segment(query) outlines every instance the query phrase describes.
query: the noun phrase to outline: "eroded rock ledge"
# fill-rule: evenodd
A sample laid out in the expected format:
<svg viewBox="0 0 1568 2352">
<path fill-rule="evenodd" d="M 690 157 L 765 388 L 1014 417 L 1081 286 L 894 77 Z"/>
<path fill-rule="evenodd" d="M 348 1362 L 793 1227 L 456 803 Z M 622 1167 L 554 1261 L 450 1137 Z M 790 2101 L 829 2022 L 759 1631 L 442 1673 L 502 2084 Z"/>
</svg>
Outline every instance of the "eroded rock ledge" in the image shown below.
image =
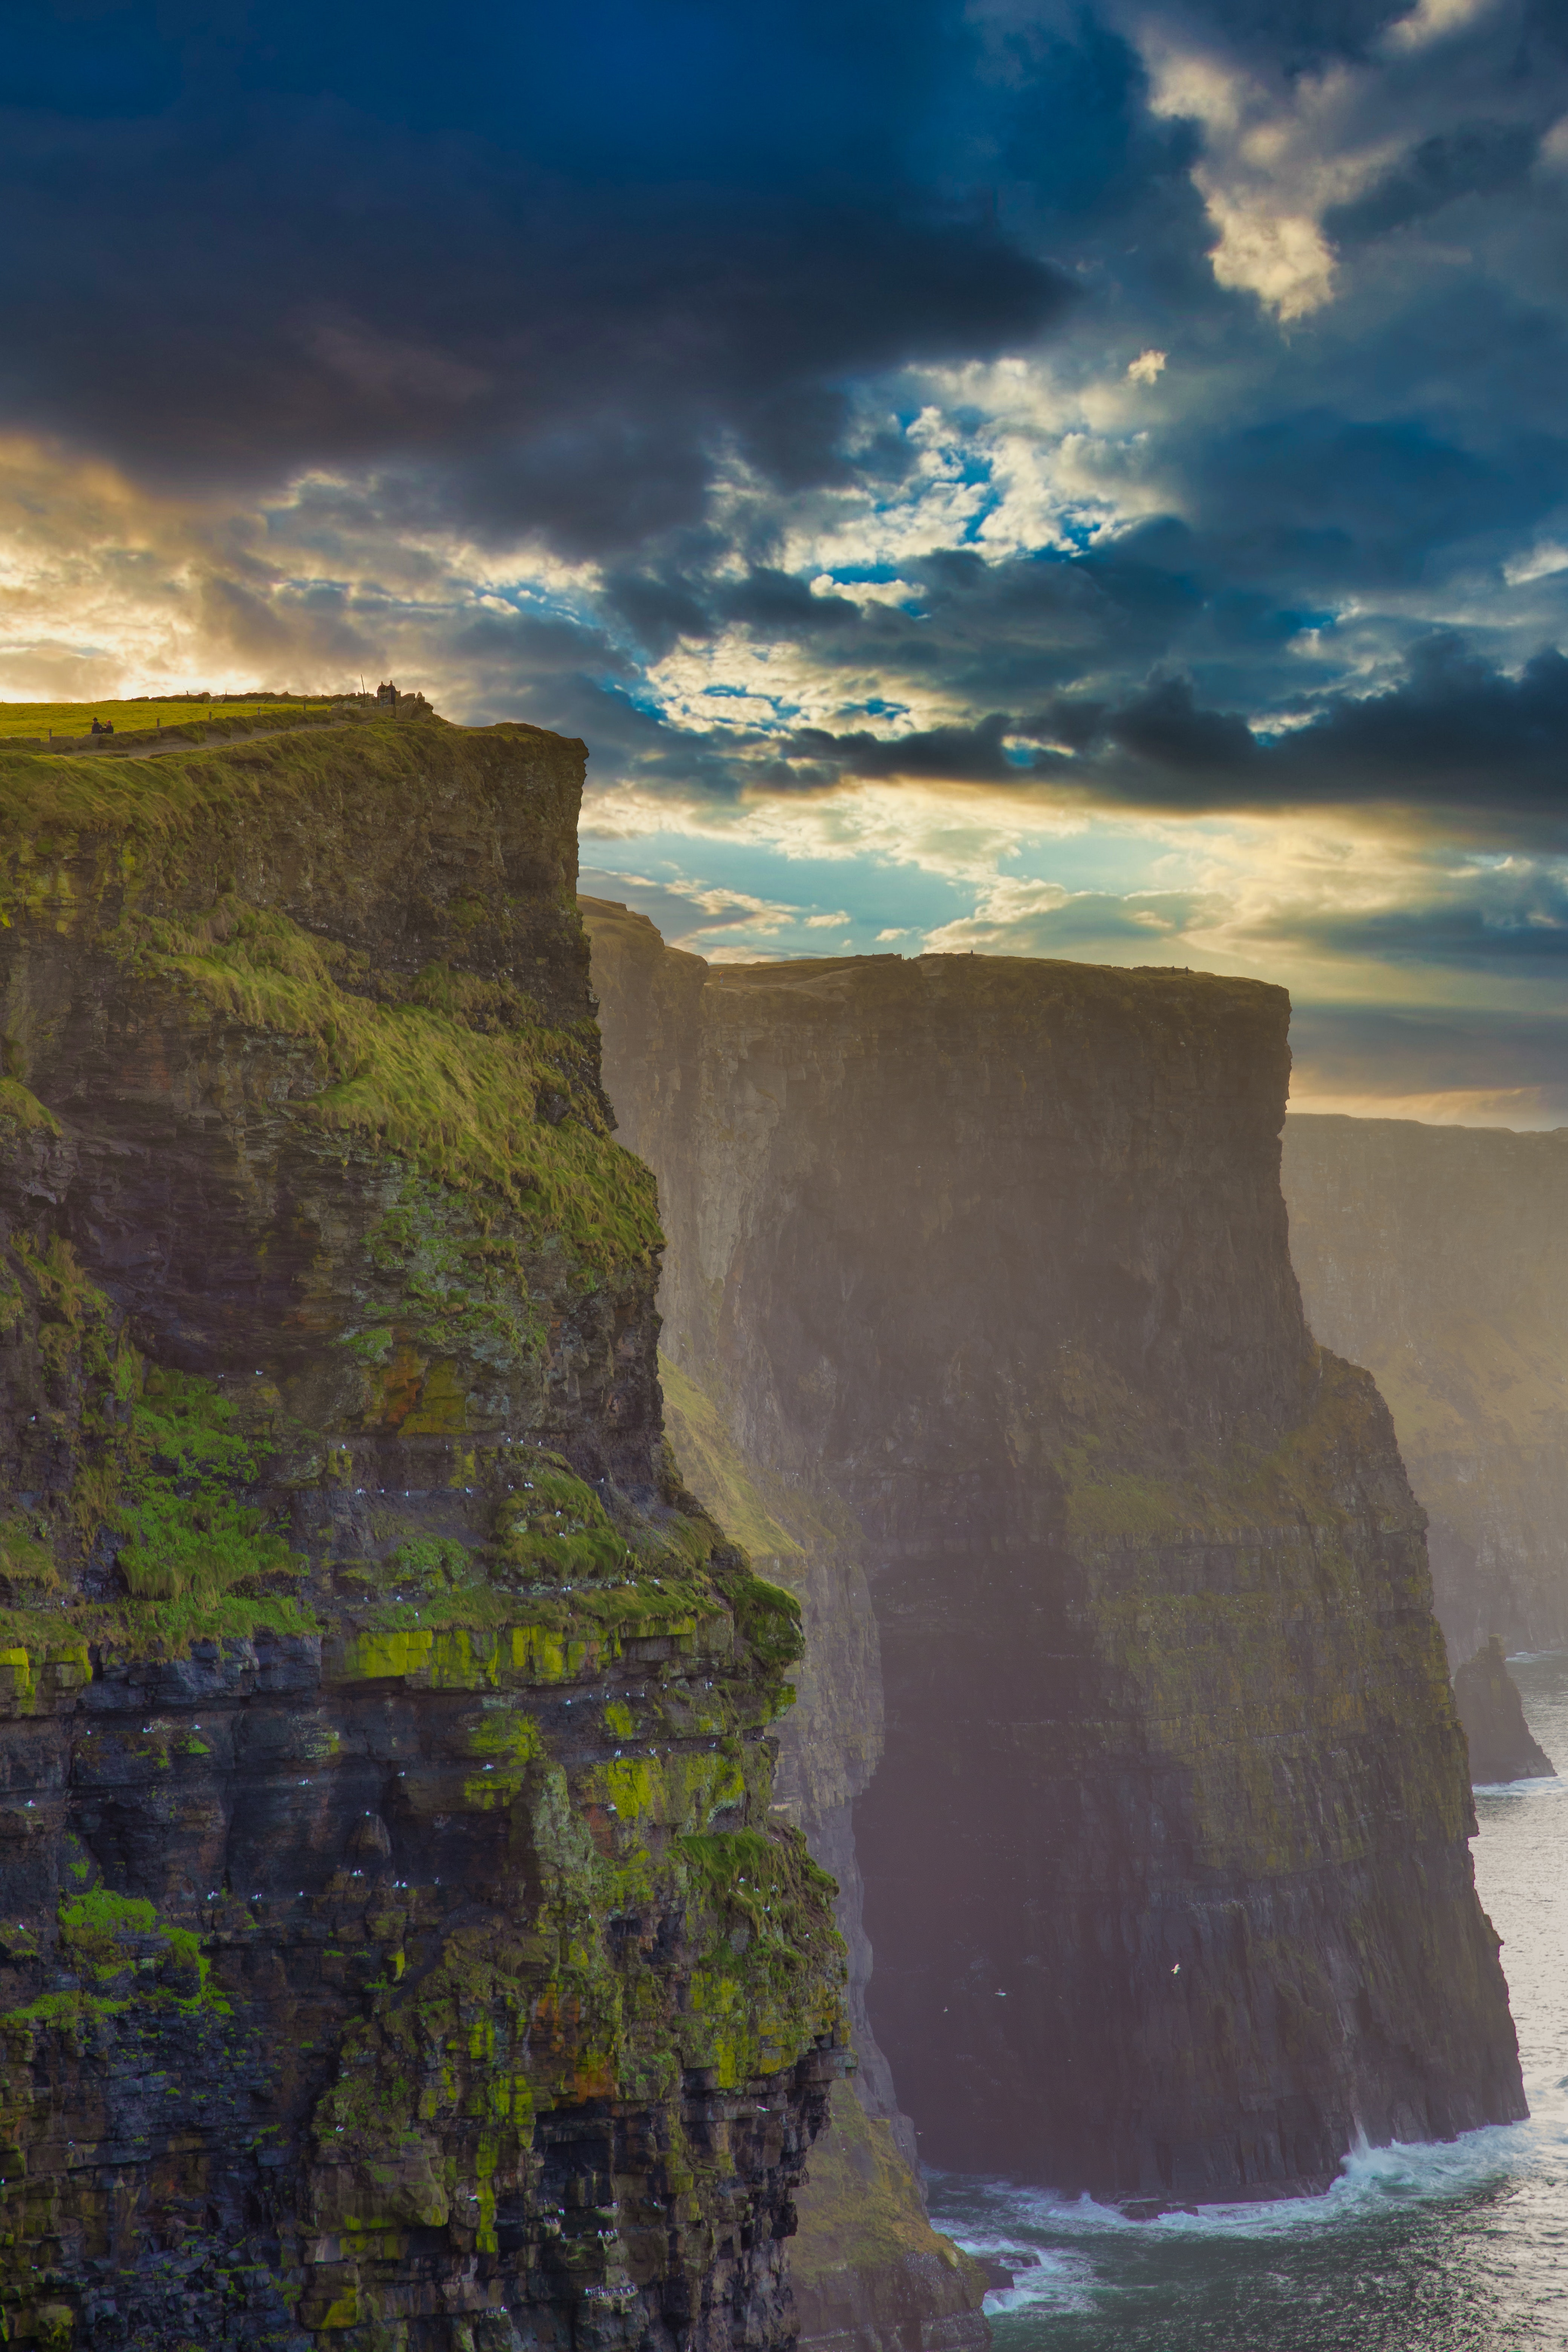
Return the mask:
<svg viewBox="0 0 1568 2352">
<path fill-rule="evenodd" d="M 110 2352 L 328 2344 L 348 2352 L 509 2352 L 519 2345 L 771 2347 L 794 2332 L 783 2273 L 793 2189 L 842 2061 L 841 1959 L 827 1883 L 771 1806 L 773 1722 L 799 1646 L 798 1613 L 678 1485 L 662 1453 L 653 1304 L 658 1234 L 651 1178 L 609 1135 L 573 887 L 583 747 L 515 726 L 469 733 L 430 721 L 349 726 L 126 761 L 0 759 L 0 2163 L 5 2174 L 0 2307 L 13 2340 Z"/>
</svg>

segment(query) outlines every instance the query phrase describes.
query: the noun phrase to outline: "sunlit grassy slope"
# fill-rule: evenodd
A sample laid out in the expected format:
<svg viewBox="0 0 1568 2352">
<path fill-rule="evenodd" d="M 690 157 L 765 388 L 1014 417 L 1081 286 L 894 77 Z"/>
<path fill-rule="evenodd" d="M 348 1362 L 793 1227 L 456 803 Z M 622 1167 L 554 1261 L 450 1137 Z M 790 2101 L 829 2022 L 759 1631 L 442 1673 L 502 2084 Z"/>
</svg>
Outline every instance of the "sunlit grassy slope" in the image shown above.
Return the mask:
<svg viewBox="0 0 1568 2352">
<path fill-rule="evenodd" d="M 271 697 L 250 698 L 214 697 L 209 700 L 148 698 L 137 699 L 50 703 L 0 702 L 0 740 L 10 737 L 47 739 L 50 735 L 76 737 L 89 733 L 92 718 L 127 732 L 163 725 L 181 725 L 213 715 L 229 718 L 263 715 L 303 707 L 306 698 Z M 331 698 L 310 697 L 310 708 L 325 709 Z"/>
</svg>

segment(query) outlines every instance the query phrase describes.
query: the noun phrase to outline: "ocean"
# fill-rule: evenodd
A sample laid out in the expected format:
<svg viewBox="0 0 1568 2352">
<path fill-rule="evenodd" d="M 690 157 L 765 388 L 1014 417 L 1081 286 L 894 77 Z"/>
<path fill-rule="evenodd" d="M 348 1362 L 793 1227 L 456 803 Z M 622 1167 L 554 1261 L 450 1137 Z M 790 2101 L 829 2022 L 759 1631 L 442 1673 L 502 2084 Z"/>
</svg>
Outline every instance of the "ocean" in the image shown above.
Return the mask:
<svg viewBox="0 0 1568 2352">
<path fill-rule="evenodd" d="M 1011 2265 L 1016 2284 L 986 2298 L 998 2352 L 1511 2352 L 1511 2347 L 1568 2347 L 1568 1777 L 1476 1791 L 1480 1832 L 1473 1848 L 1480 1897 L 1500 1936 L 1531 2116 L 1526 2124 L 1468 2133 L 1452 2144 L 1365 2148 L 1352 2155 L 1324 2198 L 1216 2208 L 1137 2223 L 1094 2203 L 968 2177 L 931 2176 L 932 2218 L 967 2248 Z M 1548 1755 L 1568 1774 L 1568 1653 L 1510 1660 L 1531 1727 Z"/>
</svg>

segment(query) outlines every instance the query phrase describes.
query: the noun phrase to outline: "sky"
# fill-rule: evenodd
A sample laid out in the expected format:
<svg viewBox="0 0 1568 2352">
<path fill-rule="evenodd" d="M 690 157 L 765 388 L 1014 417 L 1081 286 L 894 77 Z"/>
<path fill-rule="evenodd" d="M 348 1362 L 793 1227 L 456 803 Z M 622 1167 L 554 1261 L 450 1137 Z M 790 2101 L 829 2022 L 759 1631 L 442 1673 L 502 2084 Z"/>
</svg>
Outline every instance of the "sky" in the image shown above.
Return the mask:
<svg viewBox="0 0 1568 2352">
<path fill-rule="evenodd" d="M 972 950 L 1253 974 L 1291 990 L 1297 1106 L 1534 1128 L 1568 1119 L 1568 0 L 574 0 L 574 6 L 19 0 L 0 65 L 0 698 L 34 700 L 263 685 L 313 690 L 393 676 L 465 723 L 521 717 L 587 741 L 583 887 L 644 908 L 671 940 L 714 959 Z"/>
</svg>

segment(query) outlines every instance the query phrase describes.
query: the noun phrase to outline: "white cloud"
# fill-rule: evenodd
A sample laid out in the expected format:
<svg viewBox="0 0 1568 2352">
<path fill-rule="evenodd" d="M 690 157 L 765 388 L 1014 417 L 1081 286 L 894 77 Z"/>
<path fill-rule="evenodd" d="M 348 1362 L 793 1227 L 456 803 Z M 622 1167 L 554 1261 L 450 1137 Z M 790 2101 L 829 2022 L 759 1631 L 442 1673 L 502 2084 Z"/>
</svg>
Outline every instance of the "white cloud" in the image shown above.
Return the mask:
<svg viewBox="0 0 1568 2352">
<path fill-rule="evenodd" d="M 1418 0 L 1417 5 L 1389 26 L 1384 37 L 1385 47 L 1394 52 L 1421 50 L 1468 28 L 1491 12 L 1497 0 Z"/>
<path fill-rule="evenodd" d="M 1239 198 L 1215 175 L 1200 170 L 1194 173 L 1220 237 L 1211 255 L 1215 279 L 1224 286 L 1254 293 L 1286 323 L 1326 305 L 1333 292 L 1335 254 L 1313 219 L 1300 214 L 1268 212 L 1248 194 Z"/>
<path fill-rule="evenodd" d="M 868 646 L 865 668 L 830 670 L 809 651 L 786 639 L 770 640 L 737 627 L 702 644 L 684 640 L 647 672 L 647 684 L 667 723 L 695 735 L 775 733 L 798 725 L 837 730 L 850 725 L 885 737 L 959 717 L 963 706 L 938 686 L 889 677 Z M 868 715 L 866 705 L 894 705 Z"/>
<path fill-rule="evenodd" d="M 1510 586 L 1519 586 L 1558 573 L 1568 568 L 1568 548 L 1554 541 L 1542 541 L 1526 554 L 1508 561 L 1503 567 L 1503 576 Z"/>
<path fill-rule="evenodd" d="M 1209 256 L 1218 283 L 1253 294 L 1285 324 L 1309 315 L 1331 300 L 1338 257 L 1321 224 L 1328 209 L 1360 194 L 1400 150 L 1401 139 L 1379 125 L 1365 106 L 1371 76 L 1337 64 L 1320 73 L 1267 81 L 1236 61 L 1184 43 L 1162 26 L 1149 25 L 1140 41 L 1152 80 L 1151 107 L 1158 116 L 1197 121 L 1205 132 L 1205 153 L 1191 173 L 1217 236 Z"/>
<path fill-rule="evenodd" d="M 1129 365 L 1126 372 L 1128 378 L 1135 382 L 1148 384 L 1155 382 L 1167 364 L 1167 355 L 1165 352 L 1152 347 L 1141 352 Z"/>
<path fill-rule="evenodd" d="M 920 592 L 913 584 L 900 579 L 883 581 L 855 580 L 840 581 L 830 572 L 822 572 L 810 582 L 811 593 L 819 597 L 838 597 L 864 606 L 874 605 L 900 606 L 919 602 Z"/>
<path fill-rule="evenodd" d="M 978 895 L 972 913 L 926 932 L 923 945 L 931 952 L 962 952 L 967 950 L 1006 952 L 1010 944 L 1007 934 L 1019 930 L 1038 916 L 1058 913 L 1069 901 L 1071 894 L 1057 882 L 1006 876 L 994 877 Z"/>
</svg>

